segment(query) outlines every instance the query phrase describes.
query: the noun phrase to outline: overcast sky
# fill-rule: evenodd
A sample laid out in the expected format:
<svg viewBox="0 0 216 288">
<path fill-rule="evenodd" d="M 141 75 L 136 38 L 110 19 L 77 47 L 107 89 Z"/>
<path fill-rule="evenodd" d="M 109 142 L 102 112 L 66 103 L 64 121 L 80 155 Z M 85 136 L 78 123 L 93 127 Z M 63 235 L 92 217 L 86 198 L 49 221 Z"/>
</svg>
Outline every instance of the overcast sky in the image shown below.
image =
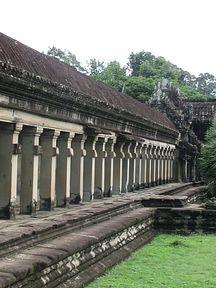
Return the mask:
<svg viewBox="0 0 216 288">
<path fill-rule="evenodd" d="M 173 63 L 195 75 L 206 72 L 216 75 L 216 0 L 0 0 L 0 31 L 39 51 L 47 51 L 48 46 L 54 45 L 59 48 L 69 50 L 77 56 L 78 60 L 84 62 L 92 58 L 108 61 L 116 60 L 126 64 L 130 52 L 149 51 L 158 56 L 162 56 Z"/>
</svg>

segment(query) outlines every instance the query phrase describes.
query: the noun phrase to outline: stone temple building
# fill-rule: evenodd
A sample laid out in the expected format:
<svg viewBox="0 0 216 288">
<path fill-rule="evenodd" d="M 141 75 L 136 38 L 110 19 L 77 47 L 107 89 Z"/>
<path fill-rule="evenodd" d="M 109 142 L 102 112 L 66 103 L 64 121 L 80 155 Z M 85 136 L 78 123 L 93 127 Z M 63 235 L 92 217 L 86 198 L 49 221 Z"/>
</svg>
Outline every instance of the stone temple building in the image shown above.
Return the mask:
<svg viewBox="0 0 216 288">
<path fill-rule="evenodd" d="M 179 92 L 168 83 L 160 83 L 156 89 L 151 105 L 141 103 L 126 94 L 118 92 L 101 82 L 80 73 L 74 68 L 65 64 L 54 58 L 40 53 L 5 35 L 0 32 L 0 218 L 10 218 L 12 213 L 31 214 L 35 210 L 50 210 L 56 207 L 64 207 L 76 203 L 90 201 L 96 198 L 109 197 L 113 195 L 141 189 L 174 181 L 194 181 L 196 177 L 196 160 L 200 148 L 200 144 L 191 128 L 191 119 L 190 106 L 184 103 Z"/>
</svg>

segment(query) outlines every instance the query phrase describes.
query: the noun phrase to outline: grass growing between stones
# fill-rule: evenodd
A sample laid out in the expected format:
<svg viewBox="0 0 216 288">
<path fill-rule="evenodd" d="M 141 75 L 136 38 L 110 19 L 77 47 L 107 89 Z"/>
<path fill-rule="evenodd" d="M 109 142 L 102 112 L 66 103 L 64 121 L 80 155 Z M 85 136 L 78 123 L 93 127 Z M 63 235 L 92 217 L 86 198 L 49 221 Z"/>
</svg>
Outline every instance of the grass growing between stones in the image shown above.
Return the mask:
<svg viewBox="0 0 216 288">
<path fill-rule="evenodd" d="M 158 235 L 151 243 L 133 254 L 128 260 L 115 267 L 106 275 L 98 279 L 87 287 L 90 288 L 130 288 L 134 287 L 139 288 L 160 288 L 164 287 L 169 288 L 181 288 L 185 287 L 190 288 L 216 288 L 216 236 L 212 235 L 196 235 L 187 237 L 175 235 Z"/>
</svg>

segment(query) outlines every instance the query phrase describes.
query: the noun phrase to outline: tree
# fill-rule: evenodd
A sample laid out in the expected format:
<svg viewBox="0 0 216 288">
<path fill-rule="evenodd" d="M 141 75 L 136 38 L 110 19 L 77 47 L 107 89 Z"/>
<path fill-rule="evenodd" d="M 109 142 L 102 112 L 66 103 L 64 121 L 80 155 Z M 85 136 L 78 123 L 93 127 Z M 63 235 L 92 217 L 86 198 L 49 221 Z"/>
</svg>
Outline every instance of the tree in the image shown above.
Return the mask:
<svg viewBox="0 0 216 288">
<path fill-rule="evenodd" d="M 130 70 L 131 70 L 131 75 L 134 76 L 140 76 L 140 67 L 145 61 L 149 61 L 151 64 L 155 57 L 155 56 L 150 53 L 152 52 L 148 52 L 142 51 L 138 53 L 134 53 L 132 52 L 129 56 L 129 61 L 128 65 Z"/>
<path fill-rule="evenodd" d="M 131 72 L 131 76 L 137 77 L 141 76 L 152 80 L 149 82 L 160 82 L 164 79 L 166 79 L 181 90 L 186 97 L 198 100 L 212 98 L 210 97 L 216 96 L 216 78 L 212 75 L 208 73 L 201 74 L 197 77 L 182 69 L 171 63 L 161 56 L 157 57 L 149 52 L 142 51 L 137 53 L 131 53 L 129 57 L 129 62 L 128 64 Z"/>
<path fill-rule="evenodd" d="M 70 52 L 71 51 L 62 50 L 54 46 L 52 47 L 48 47 L 47 55 L 52 56 L 60 60 L 60 61 L 65 63 L 76 68 L 79 72 L 86 72 L 86 69 L 82 67 L 80 62 L 77 60 L 76 55 Z"/>
<path fill-rule="evenodd" d="M 214 75 L 207 73 L 202 74 L 202 72 L 196 79 L 194 85 L 195 86 L 197 90 L 202 91 L 204 94 L 209 95 L 215 95 L 216 85 L 216 79 Z"/>
<path fill-rule="evenodd" d="M 215 154 L 216 148 L 216 119 L 210 129 L 209 129 L 207 133 L 207 140 L 203 147 L 202 146 L 201 154 L 201 158 L 200 158 L 202 173 L 204 177 L 209 183 L 209 187 L 211 191 L 215 193 L 216 191 L 216 152 Z"/>
<path fill-rule="evenodd" d="M 136 77 L 134 76 L 130 76 L 132 77 L 128 77 L 128 78 L 125 85 L 125 89 L 126 93 L 133 97 L 138 99 L 139 101 L 144 102 L 148 101 L 153 93 L 156 82 L 151 78 L 147 78 L 140 76 Z"/>
<path fill-rule="evenodd" d="M 120 63 L 116 61 L 112 61 L 110 62 L 105 66 L 103 62 L 97 61 L 96 59 L 92 59 L 90 63 L 90 69 L 88 68 L 90 72 L 89 76 L 91 76 L 96 80 L 102 81 L 103 82 L 111 86 L 117 90 L 120 91 L 124 90 L 125 83 L 127 78 L 126 73 L 126 69 L 125 67 L 121 67 Z"/>
<path fill-rule="evenodd" d="M 86 69 L 89 76 L 94 77 L 92 78 L 97 79 L 98 76 L 104 71 L 105 67 L 104 63 L 103 61 L 99 61 L 94 58 L 87 61 L 87 69 Z"/>
</svg>

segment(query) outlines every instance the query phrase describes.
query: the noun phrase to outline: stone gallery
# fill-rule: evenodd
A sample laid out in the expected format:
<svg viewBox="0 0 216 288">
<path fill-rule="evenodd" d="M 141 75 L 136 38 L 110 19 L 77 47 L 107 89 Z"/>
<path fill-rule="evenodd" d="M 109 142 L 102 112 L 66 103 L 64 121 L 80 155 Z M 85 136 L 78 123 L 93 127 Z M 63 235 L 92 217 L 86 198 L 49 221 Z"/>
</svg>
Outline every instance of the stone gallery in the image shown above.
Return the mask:
<svg viewBox="0 0 216 288">
<path fill-rule="evenodd" d="M 7 223 L 2 229 L 2 243 L 0 267 L 0 287 L 81 287 L 113 265 L 128 256 L 130 252 L 141 246 L 153 237 L 155 228 L 159 229 L 166 226 L 169 215 L 166 209 L 159 212 L 153 207 L 182 207 L 192 202 L 205 193 L 205 186 L 195 187 L 191 184 L 199 180 L 197 161 L 202 141 L 197 124 L 205 130 L 211 121 L 212 114 L 208 123 L 198 117 L 203 105 L 184 101 L 180 92 L 167 82 L 159 83 L 149 105 L 139 102 L 126 94 L 118 92 L 105 84 L 80 73 L 74 68 L 61 62 L 57 59 L 40 53 L 5 35 L 0 32 L 0 215 L 1 223 Z M 176 215 L 174 211 L 169 229 L 174 229 Z M 187 213 L 182 211 L 183 227 Z M 58 211 L 58 216 L 52 211 Z M 6 255 L 12 255 L 9 260 Z"/>
</svg>

